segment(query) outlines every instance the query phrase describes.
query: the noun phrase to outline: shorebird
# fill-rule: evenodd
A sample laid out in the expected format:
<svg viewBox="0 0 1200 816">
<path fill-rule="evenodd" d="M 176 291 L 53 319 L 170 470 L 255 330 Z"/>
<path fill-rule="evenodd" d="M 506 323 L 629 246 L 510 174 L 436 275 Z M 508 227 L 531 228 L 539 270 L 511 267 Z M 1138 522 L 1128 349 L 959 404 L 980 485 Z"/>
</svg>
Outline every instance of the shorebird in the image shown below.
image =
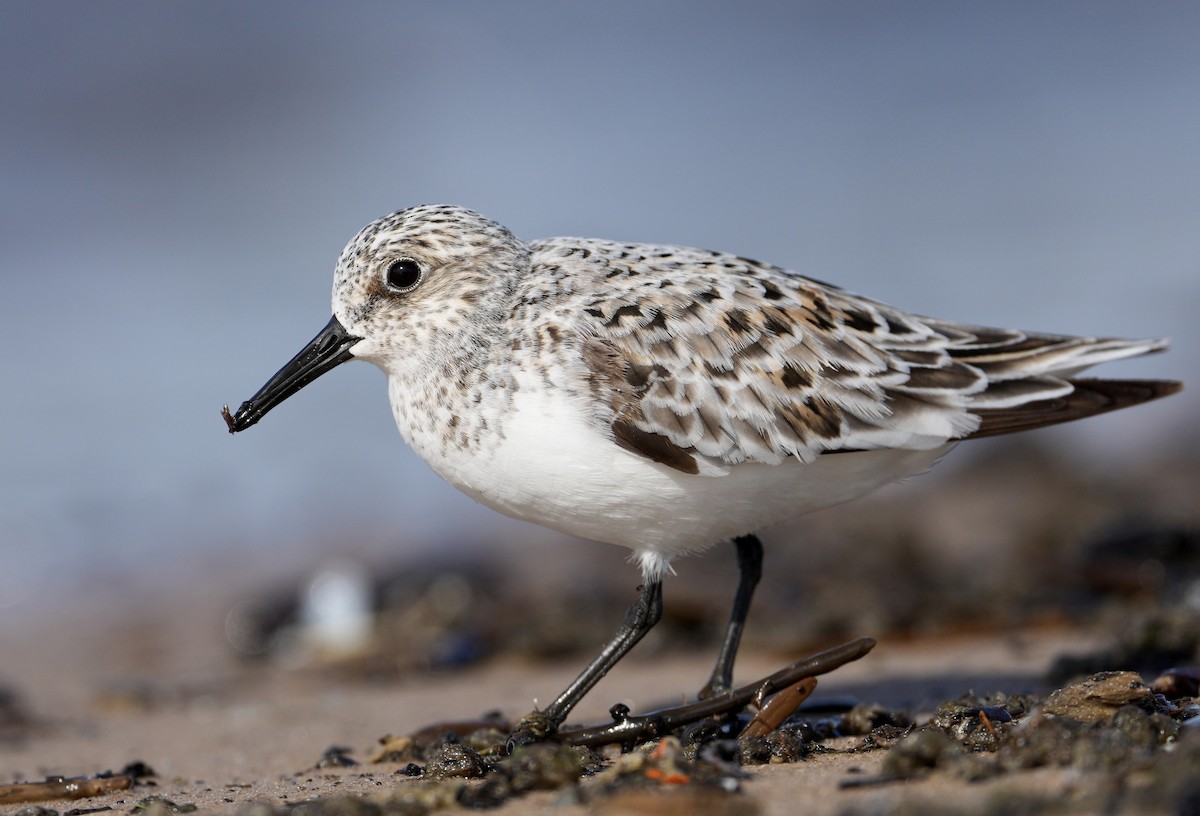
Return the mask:
<svg viewBox="0 0 1200 816">
<path fill-rule="evenodd" d="M 974 326 L 913 315 L 780 267 L 717 251 L 578 238 L 523 241 L 495 221 L 461 207 L 425 205 L 396 212 L 366 225 L 344 248 L 335 267 L 331 321 L 235 413 L 222 411 L 231 434 L 249 428 L 287 397 L 343 362 L 361 358 L 385 371 L 394 418 L 406 442 L 444 479 L 492 509 L 570 534 L 629 547 L 643 574 L 639 594 L 611 642 L 540 715 L 551 730 L 662 616 L 662 580 L 673 559 L 728 539 L 736 545 L 741 579 L 713 672 L 699 694 L 707 697 L 729 688 L 741 633 L 762 565 L 761 527 L 855 498 L 932 466 L 959 441 L 1066 422 L 1159 398 L 1180 390 L 1178 381 L 1077 378 L 1092 365 L 1162 350 L 1167 341 L 1067 336 Z"/>
</svg>

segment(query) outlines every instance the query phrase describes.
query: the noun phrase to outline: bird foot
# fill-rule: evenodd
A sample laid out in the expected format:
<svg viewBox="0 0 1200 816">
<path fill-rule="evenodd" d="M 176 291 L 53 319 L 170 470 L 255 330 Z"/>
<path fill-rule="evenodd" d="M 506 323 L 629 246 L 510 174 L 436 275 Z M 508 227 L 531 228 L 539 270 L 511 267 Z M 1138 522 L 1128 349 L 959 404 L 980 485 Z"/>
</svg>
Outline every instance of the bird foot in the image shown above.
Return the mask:
<svg viewBox="0 0 1200 816">
<path fill-rule="evenodd" d="M 511 732 L 506 745 L 506 750 L 510 754 L 518 748 L 523 746 L 555 739 L 558 735 L 558 723 L 545 714 L 539 711 L 534 711 L 522 718 L 516 725 Z"/>
</svg>

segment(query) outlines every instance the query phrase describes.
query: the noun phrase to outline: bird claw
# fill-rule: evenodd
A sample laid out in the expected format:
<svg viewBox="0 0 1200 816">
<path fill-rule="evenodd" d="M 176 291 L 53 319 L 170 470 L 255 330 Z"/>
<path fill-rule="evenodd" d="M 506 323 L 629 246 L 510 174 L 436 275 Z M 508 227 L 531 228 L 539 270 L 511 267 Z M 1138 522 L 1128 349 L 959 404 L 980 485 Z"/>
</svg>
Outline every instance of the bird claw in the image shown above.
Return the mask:
<svg viewBox="0 0 1200 816">
<path fill-rule="evenodd" d="M 547 741 L 558 737 L 558 724 L 542 712 L 534 711 L 522 718 L 512 730 L 506 744 L 506 752 L 511 755 L 518 748 L 535 743 Z"/>
</svg>

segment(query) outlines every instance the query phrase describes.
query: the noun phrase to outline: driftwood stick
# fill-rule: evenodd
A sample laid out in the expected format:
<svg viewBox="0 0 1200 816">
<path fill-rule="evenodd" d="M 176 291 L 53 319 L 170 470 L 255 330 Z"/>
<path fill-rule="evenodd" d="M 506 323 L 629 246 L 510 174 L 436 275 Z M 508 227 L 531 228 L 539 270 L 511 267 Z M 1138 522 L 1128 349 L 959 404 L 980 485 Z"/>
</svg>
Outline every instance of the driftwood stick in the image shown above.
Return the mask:
<svg viewBox="0 0 1200 816">
<path fill-rule="evenodd" d="M 133 783 L 132 777 L 122 774 L 103 777 L 51 777 L 42 782 L 34 782 L 0 785 L 0 803 L 5 805 L 59 799 L 76 799 L 92 797 L 129 789 Z"/>
<path fill-rule="evenodd" d="M 736 712 L 753 702 L 761 707 L 767 697 L 804 679 L 829 672 L 866 655 L 876 645 L 872 638 L 861 638 L 797 661 L 765 678 L 705 700 L 632 717 L 624 706 L 615 706 L 613 710 L 614 723 L 560 732 L 559 737 L 568 743 L 584 746 L 596 746 L 615 743 L 631 744 L 638 741 L 660 737 L 682 726 L 707 718 Z"/>
</svg>

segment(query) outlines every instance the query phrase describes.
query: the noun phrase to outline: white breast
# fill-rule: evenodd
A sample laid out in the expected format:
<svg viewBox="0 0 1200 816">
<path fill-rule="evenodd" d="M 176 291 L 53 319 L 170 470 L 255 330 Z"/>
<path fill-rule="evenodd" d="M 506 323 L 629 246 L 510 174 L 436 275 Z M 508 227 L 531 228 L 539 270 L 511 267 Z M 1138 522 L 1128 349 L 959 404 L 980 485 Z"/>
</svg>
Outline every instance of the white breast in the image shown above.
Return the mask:
<svg viewBox="0 0 1200 816">
<path fill-rule="evenodd" d="M 725 476 L 688 475 L 621 448 L 585 420 L 585 415 L 563 389 L 549 389 L 528 374 L 519 378 L 519 387 L 498 426 L 501 433 L 475 452 L 446 448 L 401 423 L 401 430 L 412 447 L 447 481 L 483 503 L 503 513 L 576 536 L 630 547 L 650 577 L 661 574 L 673 558 L 814 510 L 848 501 L 896 480 L 926 470 L 954 445 L 950 443 L 931 450 L 883 450 L 823 455 L 809 465 L 792 458 L 779 465 L 744 464 L 731 467 Z"/>
</svg>

